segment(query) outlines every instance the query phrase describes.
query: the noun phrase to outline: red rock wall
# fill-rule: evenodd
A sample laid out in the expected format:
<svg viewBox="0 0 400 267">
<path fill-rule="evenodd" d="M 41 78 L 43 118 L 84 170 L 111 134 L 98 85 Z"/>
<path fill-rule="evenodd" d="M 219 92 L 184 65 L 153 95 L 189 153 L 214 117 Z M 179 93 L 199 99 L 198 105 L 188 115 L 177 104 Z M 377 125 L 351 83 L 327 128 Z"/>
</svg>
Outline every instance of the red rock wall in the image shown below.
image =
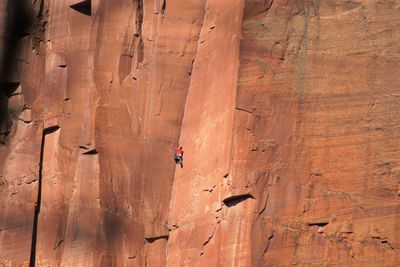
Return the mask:
<svg viewBox="0 0 400 267">
<path fill-rule="evenodd" d="M 399 1 L 360 1 L 206 0 L 36 0 L 17 0 L 0 3 L 0 74 L 0 265 L 11 266 L 116 266 L 277 266 L 297 265 L 396 266 L 400 260 L 398 251 L 399 197 L 398 87 L 399 83 Z M 179 143 L 185 148 L 183 168 L 174 165 L 171 154 Z"/>
</svg>

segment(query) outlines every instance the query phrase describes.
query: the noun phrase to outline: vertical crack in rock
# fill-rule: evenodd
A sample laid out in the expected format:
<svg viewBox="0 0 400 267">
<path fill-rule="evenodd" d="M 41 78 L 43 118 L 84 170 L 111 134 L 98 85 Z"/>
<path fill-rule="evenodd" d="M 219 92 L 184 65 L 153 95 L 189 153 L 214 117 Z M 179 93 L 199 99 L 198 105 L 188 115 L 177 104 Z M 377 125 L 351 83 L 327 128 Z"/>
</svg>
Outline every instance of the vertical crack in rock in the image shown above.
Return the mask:
<svg viewBox="0 0 400 267">
<path fill-rule="evenodd" d="M 137 51 L 137 60 L 136 69 L 138 69 L 139 65 L 143 60 L 144 56 L 144 46 L 142 38 L 143 18 L 143 12 L 144 14 L 143 5 L 143 0 L 139 0 L 137 1 L 136 26 L 136 31 L 135 36 L 138 37 Z"/>
<path fill-rule="evenodd" d="M 193 67 L 195 60 L 196 59 L 193 59 L 191 64 L 190 67 L 189 72 L 188 70 L 188 75 L 191 76 L 192 75 Z"/>
<path fill-rule="evenodd" d="M 161 10 L 161 14 L 165 15 L 163 14 L 165 14 L 166 6 L 166 0 L 163 0 Z"/>
<path fill-rule="evenodd" d="M 45 5 L 44 0 L 40 0 L 39 6 L 38 8 L 36 7 L 38 10 L 33 28 L 32 29 L 32 45 L 34 52 L 35 50 L 36 55 L 38 55 L 40 50 L 41 45 L 45 43 L 45 35 L 46 27 L 48 20 L 48 10 L 45 10 Z"/>
<path fill-rule="evenodd" d="M 38 228 L 38 221 L 40 210 L 41 203 L 42 183 L 42 176 L 43 166 L 44 154 L 46 135 L 53 133 L 59 129 L 60 127 L 56 125 L 57 126 L 53 126 L 43 129 L 40 152 L 39 164 L 38 183 L 38 188 L 37 199 L 35 203 L 35 206 L 33 224 L 32 237 L 31 248 L 30 261 L 29 266 L 31 267 L 35 267 L 36 255 L 37 232 Z"/>
<path fill-rule="evenodd" d="M 120 56 L 119 64 L 118 69 L 119 82 L 120 84 L 124 81 L 125 77 L 131 73 L 133 64 L 135 70 L 137 70 L 144 57 L 144 45 L 142 39 L 143 15 L 143 0 L 134 1 L 134 5 L 131 12 L 129 16 L 128 26 L 125 33 L 124 40 L 123 48 L 123 52 Z M 136 80 L 136 76 L 132 78 Z"/>
<path fill-rule="evenodd" d="M 38 18 L 42 18 L 43 17 L 44 5 L 44 0 L 40 0 L 39 7 L 38 15 L 37 16 Z M 34 4 L 38 2 L 34 1 Z"/>
<path fill-rule="evenodd" d="M 269 192 L 264 202 L 263 208 L 259 211 L 258 216 L 261 216 L 262 214 L 266 209 L 269 198 Z"/>
<path fill-rule="evenodd" d="M 182 134 L 182 127 L 186 111 L 186 107 L 187 105 L 189 92 L 192 80 L 190 78 L 188 89 L 186 93 L 183 108 L 183 113 L 181 118 L 180 119 L 180 128 L 179 135 L 178 135 L 176 144 L 177 146 L 180 142 Z M 176 170 L 175 168 L 172 184 L 172 190 L 170 198 L 168 215 L 169 217 L 169 222 L 171 219 L 171 210 L 173 209 L 174 201 L 174 197 L 176 193 Z M 198 53 L 200 43 L 198 42 L 196 48 L 194 52 L 194 56 L 190 65 L 190 69 L 188 71 L 188 75 L 191 76 L 194 68 L 194 64 L 196 60 Z M 207 0 L 205 4 L 204 10 L 203 17 L 202 25 L 204 25 L 204 22 L 206 14 L 206 9 L 208 4 L 208 0 Z M 179 228 L 179 225 L 173 224 L 170 230 L 175 230 Z M 166 255 L 168 255 L 168 245 L 166 247 Z M 201 35 L 202 28 L 200 31 L 198 37 Z M 205 252 L 201 252 L 201 254 L 199 255 L 201 255 Z M 165 6 L 166 8 L 166 4 L 165 2 Z M 168 243 L 168 239 L 167 242 Z"/>
<path fill-rule="evenodd" d="M 264 256 L 267 252 L 269 248 L 271 241 L 274 237 L 275 231 L 273 230 L 267 240 L 267 244 L 263 252 L 263 254 Z"/>
<path fill-rule="evenodd" d="M 224 199 L 223 202 L 227 207 L 230 207 L 235 206 L 240 203 L 249 199 L 256 199 L 250 194 L 243 194 L 239 195 L 231 196 L 229 197 Z"/>
<path fill-rule="evenodd" d="M 136 3 L 136 31 L 135 36 L 138 37 L 140 36 L 142 32 L 143 20 L 143 0 L 138 0 Z"/>
<path fill-rule="evenodd" d="M 91 0 L 84 0 L 84 1 L 71 5 L 70 7 L 76 11 L 85 15 L 90 16 L 91 16 Z"/>
<path fill-rule="evenodd" d="M 213 232 L 211 234 L 208 238 L 203 244 L 203 248 L 201 252 L 200 251 L 200 255 L 201 257 L 204 253 L 204 249 L 212 239 L 215 233 L 216 229 L 214 228 Z"/>
</svg>

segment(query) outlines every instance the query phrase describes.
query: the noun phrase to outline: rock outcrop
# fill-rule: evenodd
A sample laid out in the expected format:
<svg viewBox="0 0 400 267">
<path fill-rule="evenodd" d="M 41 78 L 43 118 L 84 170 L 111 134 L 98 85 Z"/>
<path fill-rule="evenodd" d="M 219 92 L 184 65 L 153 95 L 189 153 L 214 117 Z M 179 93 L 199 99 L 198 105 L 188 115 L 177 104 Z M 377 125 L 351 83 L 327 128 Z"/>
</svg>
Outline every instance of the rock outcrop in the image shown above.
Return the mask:
<svg viewBox="0 0 400 267">
<path fill-rule="evenodd" d="M 397 266 L 400 261 L 400 243 L 397 229 L 400 224 L 400 138 L 399 133 L 400 57 L 400 1 L 242 0 L 7 0 L 0 4 L 0 266 L 331 266 Z M 175 165 L 172 155 L 179 143 L 184 148 L 183 166 Z"/>
</svg>

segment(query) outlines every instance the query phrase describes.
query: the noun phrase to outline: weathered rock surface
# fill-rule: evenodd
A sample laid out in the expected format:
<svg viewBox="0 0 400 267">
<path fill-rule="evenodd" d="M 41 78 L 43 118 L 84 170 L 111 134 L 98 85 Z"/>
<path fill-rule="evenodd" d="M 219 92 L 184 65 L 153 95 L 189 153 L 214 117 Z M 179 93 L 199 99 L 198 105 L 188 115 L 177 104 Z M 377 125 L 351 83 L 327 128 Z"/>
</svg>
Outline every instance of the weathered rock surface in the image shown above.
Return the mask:
<svg viewBox="0 0 400 267">
<path fill-rule="evenodd" d="M 400 261 L 400 138 L 399 134 L 400 66 L 400 1 L 244 0 L 7 0 L 0 3 L 0 266 L 378 266 L 397 266 Z M 179 143 L 185 150 L 183 168 L 174 165 L 172 153 Z"/>
</svg>

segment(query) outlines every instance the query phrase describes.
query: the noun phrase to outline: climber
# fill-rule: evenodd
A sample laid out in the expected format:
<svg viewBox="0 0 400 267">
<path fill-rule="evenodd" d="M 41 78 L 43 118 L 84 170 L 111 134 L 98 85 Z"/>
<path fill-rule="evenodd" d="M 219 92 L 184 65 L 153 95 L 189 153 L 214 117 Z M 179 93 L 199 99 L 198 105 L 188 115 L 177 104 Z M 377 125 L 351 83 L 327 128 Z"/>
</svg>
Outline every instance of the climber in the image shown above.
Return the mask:
<svg viewBox="0 0 400 267">
<path fill-rule="evenodd" d="M 183 151 L 182 147 L 178 147 L 175 151 L 174 155 L 174 159 L 176 163 L 176 164 L 180 164 L 182 168 L 183 166 Z"/>
</svg>

